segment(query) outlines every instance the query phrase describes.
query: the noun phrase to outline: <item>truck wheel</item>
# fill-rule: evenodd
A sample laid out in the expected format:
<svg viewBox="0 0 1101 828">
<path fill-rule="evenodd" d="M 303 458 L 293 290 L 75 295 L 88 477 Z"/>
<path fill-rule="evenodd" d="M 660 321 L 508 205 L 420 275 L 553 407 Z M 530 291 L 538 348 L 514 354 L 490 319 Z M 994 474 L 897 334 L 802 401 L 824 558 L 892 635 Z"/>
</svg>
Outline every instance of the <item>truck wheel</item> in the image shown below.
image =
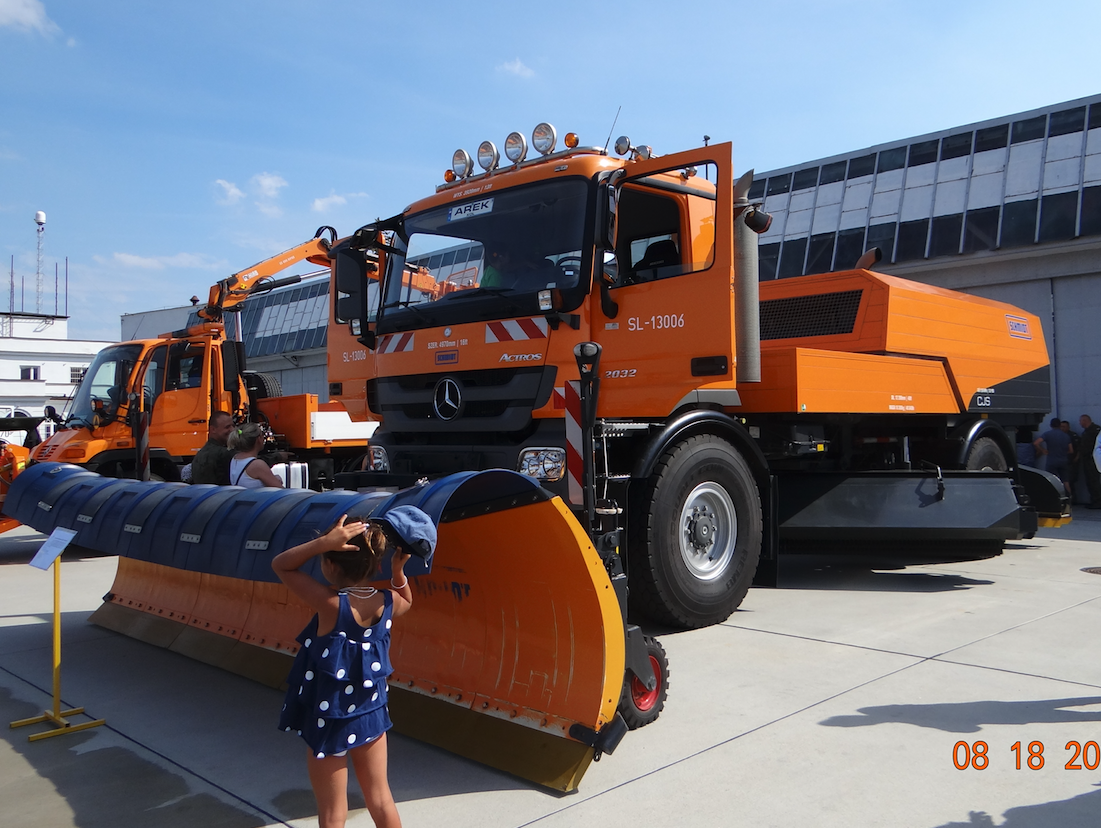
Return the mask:
<svg viewBox="0 0 1101 828">
<path fill-rule="evenodd" d="M 251 399 L 263 399 L 283 396 L 281 386 L 277 378 L 270 374 L 251 371 L 241 372 Z"/>
<path fill-rule="evenodd" d="M 659 717 L 667 697 L 668 685 L 668 661 L 663 647 L 653 636 L 644 636 L 649 663 L 657 683 L 653 690 L 648 690 L 643 682 L 628 671 L 625 678 L 618 709 L 629 729 L 634 730 L 651 723 Z"/>
<path fill-rule="evenodd" d="M 989 437 L 979 437 L 972 445 L 968 453 L 965 468 L 969 470 L 996 471 L 1007 471 L 1008 464 L 1002 450 L 994 439 Z"/>
<path fill-rule="evenodd" d="M 712 435 L 697 435 L 673 447 L 661 457 L 647 485 L 641 507 L 634 510 L 638 520 L 632 533 L 630 568 L 632 604 L 655 621 L 685 628 L 697 628 L 722 622 L 738 607 L 750 587 L 759 559 L 762 540 L 762 510 L 759 492 L 747 463 L 731 445 Z"/>
</svg>

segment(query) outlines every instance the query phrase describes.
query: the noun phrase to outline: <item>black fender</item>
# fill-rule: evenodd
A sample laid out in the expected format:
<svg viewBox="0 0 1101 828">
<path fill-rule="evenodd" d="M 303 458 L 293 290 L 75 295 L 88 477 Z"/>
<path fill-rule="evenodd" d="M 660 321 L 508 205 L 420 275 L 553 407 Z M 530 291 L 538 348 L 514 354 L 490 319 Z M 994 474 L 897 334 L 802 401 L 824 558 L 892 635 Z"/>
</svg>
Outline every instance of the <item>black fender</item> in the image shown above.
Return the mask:
<svg viewBox="0 0 1101 828">
<path fill-rule="evenodd" d="M 649 478 L 663 453 L 676 443 L 698 434 L 711 434 L 727 441 L 746 459 L 758 487 L 761 500 L 763 533 L 761 554 L 755 584 L 775 586 L 779 546 L 779 540 L 776 521 L 776 486 L 766 458 L 746 427 L 737 419 L 720 411 L 705 409 L 694 409 L 675 414 L 667 421 L 663 429 L 651 438 L 639 454 L 632 470 L 632 479 L 645 480 Z"/>
<path fill-rule="evenodd" d="M 91 471 L 97 472 L 104 467 L 113 464 L 136 465 L 135 449 L 116 449 L 102 452 L 94 456 L 85 463 L 81 465 Z M 171 481 L 179 481 L 179 468 L 181 459 L 170 454 L 164 449 L 158 449 L 150 448 L 150 469 L 161 469 L 168 473 L 165 479 Z"/>
<path fill-rule="evenodd" d="M 978 419 L 957 426 L 950 434 L 950 438 L 960 440 L 960 447 L 955 459 L 955 467 L 960 469 L 964 468 L 967 461 L 967 457 L 975 441 L 983 437 L 989 437 L 997 443 L 1007 461 L 1009 472 L 1015 473 L 1017 468 L 1016 451 L 1014 443 L 999 423 L 990 419 Z"/>
</svg>

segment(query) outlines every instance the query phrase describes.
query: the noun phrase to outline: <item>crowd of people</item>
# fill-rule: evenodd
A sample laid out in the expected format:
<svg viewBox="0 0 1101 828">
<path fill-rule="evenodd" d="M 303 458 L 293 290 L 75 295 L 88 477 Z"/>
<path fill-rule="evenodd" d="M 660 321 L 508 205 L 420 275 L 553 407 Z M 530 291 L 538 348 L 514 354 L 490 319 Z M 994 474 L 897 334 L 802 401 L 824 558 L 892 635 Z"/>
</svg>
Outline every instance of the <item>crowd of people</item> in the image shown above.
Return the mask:
<svg viewBox="0 0 1101 828">
<path fill-rule="evenodd" d="M 1033 439 L 1019 431 L 1017 447 L 1019 464 L 1041 467 L 1048 472 L 1057 476 L 1063 483 L 1072 503 L 1078 503 L 1090 509 L 1101 509 L 1101 442 L 1097 439 L 1101 431 L 1101 425 L 1094 423 L 1089 415 L 1084 414 L 1079 417 L 1080 434 L 1073 429 L 1069 421 L 1054 417 L 1049 421 L 1049 429 Z M 1076 500 L 1077 483 L 1080 477 L 1084 479 L 1085 489 L 1088 494 L 1087 500 Z"/>
</svg>

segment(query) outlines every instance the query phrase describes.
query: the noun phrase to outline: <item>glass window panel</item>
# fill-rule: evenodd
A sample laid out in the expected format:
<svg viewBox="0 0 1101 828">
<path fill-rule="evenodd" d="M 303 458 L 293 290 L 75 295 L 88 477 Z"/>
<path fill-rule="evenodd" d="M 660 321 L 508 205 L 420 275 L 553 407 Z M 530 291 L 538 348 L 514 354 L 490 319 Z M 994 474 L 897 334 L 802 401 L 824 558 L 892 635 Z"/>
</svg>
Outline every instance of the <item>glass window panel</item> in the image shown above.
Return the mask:
<svg viewBox="0 0 1101 828">
<path fill-rule="evenodd" d="M 1003 213 L 1001 239 L 1000 244 L 1002 248 L 1031 244 L 1035 242 L 1037 201 L 1034 199 L 1009 203 L 1004 206 Z"/>
<path fill-rule="evenodd" d="M 936 140 L 931 140 L 910 145 L 907 166 L 912 167 L 936 161 L 939 147 L 939 142 Z"/>
<path fill-rule="evenodd" d="M 929 224 L 928 218 L 900 223 L 898 230 L 898 237 L 895 261 L 899 262 L 925 258 Z"/>
<path fill-rule="evenodd" d="M 1015 122 L 1012 127 L 1012 136 L 1011 143 L 1017 143 L 1042 138 L 1044 137 L 1046 122 L 1046 115 L 1042 115 L 1031 119 Z"/>
<path fill-rule="evenodd" d="M 930 257 L 958 254 L 960 250 L 960 241 L 963 219 L 962 213 L 944 216 L 936 217 L 932 221 L 930 248 Z"/>
<path fill-rule="evenodd" d="M 754 180 L 749 191 L 748 197 L 751 201 L 761 199 L 765 193 L 766 179 L 763 178 Z"/>
<path fill-rule="evenodd" d="M 851 179 L 874 173 L 876 157 L 874 153 L 862 157 L 851 159 L 849 163 L 848 178 Z"/>
<path fill-rule="evenodd" d="M 768 178 L 767 193 L 769 196 L 786 193 L 790 191 L 791 181 L 791 174 L 776 176 Z"/>
<path fill-rule="evenodd" d="M 451 265 L 455 262 L 456 251 L 451 250 L 443 254 L 442 261 L 440 267 L 447 267 Z"/>
<path fill-rule="evenodd" d="M 962 157 L 970 154 L 972 146 L 973 133 L 970 132 L 946 137 L 941 142 L 940 157 L 941 161 L 953 158 Z"/>
<path fill-rule="evenodd" d="M 759 277 L 761 281 L 771 280 L 776 279 L 779 254 L 781 245 L 779 243 L 761 244 L 758 249 L 759 269 Z"/>
<path fill-rule="evenodd" d="M 894 245 L 896 226 L 894 222 L 889 222 L 868 227 L 866 249 L 878 247 L 882 254 L 882 261 L 891 262 L 894 250 Z"/>
<path fill-rule="evenodd" d="M 846 174 L 847 164 L 846 160 L 825 165 L 821 169 L 819 184 L 823 185 L 844 180 Z"/>
<path fill-rule="evenodd" d="M 998 225 L 1001 207 L 994 207 L 975 210 L 966 212 L 964 239 L 964 252 L 971 252 L 996 249 Z"/>
<path fill-rule="evenodd" d="M 810 240 L 806 273 L 825 273 L 830 271 L 834 252 L 836 239 L 834 232 L 812 236 Z"/>
<path fill-rule="evenodd" d="M 794 173 L 792 189 L 795 191 L 812 188 L 817 184 L 819 173 L 819 167 L 809 169 L 801 170 Z"/>
<path fill-rule="evenodd" d="M 1082 236 L 1095 235 L 1101 235 L 1101 185 L 1082 189 L 1081 216 L 1081 228 L 1080 232 Z"/>
<path fill-rule="evenodd" d="M 1075 237 L 1075 227 L 1078 209 L 1078 192 L 1065 193 L 1043 196 L 1040 213 L 1039 241 L 1044 242 L 1068 240 Z"/>
<path fill-rule="evenodd" d="M 1088 129 L 1101 128 L 1101 104 L 1092 104 L 1089 110 Z"/>
<path fill-rule="evenodd" d="M 881 173 L 902 168 L 906 165 L 907 147 L 899 147 L 892 149 L 883 151 L 879 153 L 877 172 Z"/>
<path fill-rule="evenodd" d="M 864 244 L 864 227 L 843 230 L 838 233 L 834 266 L 834 270 L 843 270 L 853 268 L 865 249 Z"/>
<path fill-rule="evenodd" d="M 1008 143 L 1009 123 L 997 126 L 991 127 L 976 131 L 975 146 L 975 153 L 979 152 L 1006 147 Z"/>
<path fill-rule="evenodd" d="M 807 237 L 796 239 L 787 240 L 783 244 L 778 271 L 778 278 L 802 276 L 807 244 Z"/>
<path fill-rule="evenodd" d="M 1049 137 L 1083 131 L 1086 112 L 1086 108 L 1083 106 L 1067 110 L 1051 113 L 1048 133 Z"/>
</svg>

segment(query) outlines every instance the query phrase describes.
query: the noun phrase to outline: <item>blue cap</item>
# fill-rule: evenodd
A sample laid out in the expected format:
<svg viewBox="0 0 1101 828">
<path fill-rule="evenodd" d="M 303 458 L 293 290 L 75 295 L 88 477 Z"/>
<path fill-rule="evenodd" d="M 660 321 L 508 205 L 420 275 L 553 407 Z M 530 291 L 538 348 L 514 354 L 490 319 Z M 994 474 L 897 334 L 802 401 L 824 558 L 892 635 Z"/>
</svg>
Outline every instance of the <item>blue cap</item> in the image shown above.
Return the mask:
<svg viewBox="0 0 1101 828">
<path fill-rule="evenodd" d="M 405 551 L 427 561 L 432 556 L 437 540 L 436 526 L 428 514 L 416 507 L 408 505 L 401 505 L 393 508 L 378 516 L 372 516 L 370 519 L 386 525 L 398 536 Z"/>
</svg>

